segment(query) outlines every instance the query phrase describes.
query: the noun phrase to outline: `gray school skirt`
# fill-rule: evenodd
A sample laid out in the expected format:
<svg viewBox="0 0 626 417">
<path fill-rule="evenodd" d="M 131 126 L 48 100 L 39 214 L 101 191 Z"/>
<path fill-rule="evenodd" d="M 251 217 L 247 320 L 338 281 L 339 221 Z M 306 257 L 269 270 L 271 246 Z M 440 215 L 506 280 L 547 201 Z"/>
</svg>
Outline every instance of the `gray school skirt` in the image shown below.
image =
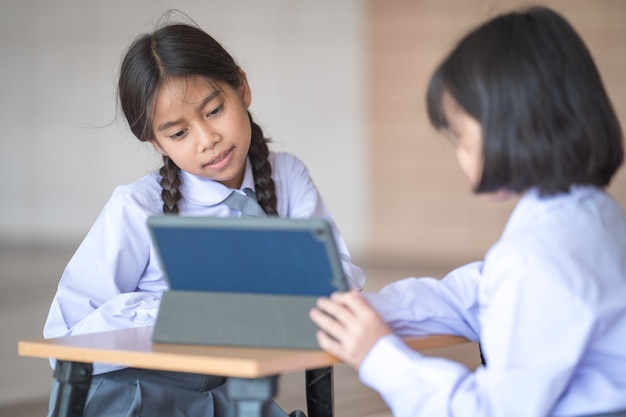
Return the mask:
<svg viewBox="0 0 626 417">
<path fill-rule="evenodd" d="M 202 417 L 235 417 L 234 405 L 225 394 L 225 377 L 176 372 L 156 371 L 133 368 L 127 368 L 120 370 L 93 376 L 84 411 L 84 417 L 144 417 L 167 416 Z M 52 415 L 58 390 L 58 382 L 54 380 L 51 393 L 48 416 Z M 271 404 L 271 417 L 287 417 L 288 415 L 274 403 Z"/>
</svg>

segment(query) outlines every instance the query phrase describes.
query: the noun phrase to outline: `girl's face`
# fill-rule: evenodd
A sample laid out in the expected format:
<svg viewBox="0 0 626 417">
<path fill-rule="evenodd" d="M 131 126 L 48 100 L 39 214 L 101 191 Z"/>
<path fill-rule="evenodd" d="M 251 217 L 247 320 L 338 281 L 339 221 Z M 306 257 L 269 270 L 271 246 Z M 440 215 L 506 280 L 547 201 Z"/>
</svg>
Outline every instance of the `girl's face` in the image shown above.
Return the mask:
<svg viewBox="0 0 626 417">
<path fill-rule="evenodd" d="M 155 139 L 151 142 L 160 153 L 167 156 L 183 170 L 189 173 L 217 181 L 230 188 L 239 188 L 242 184 L 248 152 L 251 140 L 251 126 L 247 112 L 251 99 L 251 93 L 244 73 L 241 72 L 241 86 L 235 90 L 230 85 L 220 82 L 209 82 L 206 78 L 198 76 L 172 78 L 161 86 L 156 95 L 152 127 Z"/>
<path fill-rule="evenodd" d="M 461 168 L 463 172 L 469 180 L 472 187 L 476 187 L 480 181 L 482 173 L 484 161 L 482 150 L 482 128 L 479 122 L 467 113 L 454 99 L 451 94 L 445 91 L 442 98 L 442 102 L 446 118 L 448 122 L 449 126 L 448 130 L 451 135 L 456 151 L 456 155 Z"/>
<path fill-rule="evenodd" d="M 464 174 L 465 174 L 473 188 L 477 187 L 481 180 L 484 165 L 482 131 L 482 127 L 478 120 L 469 115 L 454 99 L 451 94 L 445 91 L 442 98 L 442 102 L 445 114 L 449 124 L 449 132 L 452 136 L 452 140 L 455 146 L 457 159 Z M 481 198 L 487 201 L 496 202 L 506 201 L 515 196 L 516 193 L 503 189 L 498 191 L 480 194 Z"/>
</svg>

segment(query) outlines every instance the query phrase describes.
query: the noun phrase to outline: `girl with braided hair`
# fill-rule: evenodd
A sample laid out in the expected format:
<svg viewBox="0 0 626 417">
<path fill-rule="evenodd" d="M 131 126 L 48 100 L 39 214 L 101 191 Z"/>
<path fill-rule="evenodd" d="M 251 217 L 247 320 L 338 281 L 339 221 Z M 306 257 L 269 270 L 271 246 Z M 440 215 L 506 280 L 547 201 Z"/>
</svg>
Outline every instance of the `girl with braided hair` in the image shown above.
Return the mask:
<svg viewBox="0 0 626 417">
<path fill-rule="evenodd" d="M 241 216 L 239 212 L 222 202 L 233 192 L 254 189 L 259 205 L 269 215 L 294 218 L 324 217 L 333 225 L 345 272 L 352 287 L 358 289 L 363 286 L 364 272 L 351 263 L 349 254 L 327 208 L 302 162 L 291 154 L 271 152 L 261 129 L 253 120 L 248 110 L 251 100 L 251 90 L 244 72 L 218 42 L 199 28 L 189 24 L 170 24 L 137 38 L 128 49 L 122 62 L 119 76 L 118 95 L 122 110 L 133 134 L 141 141 L 149 142 L 163 157 L 163 167 L 131 184 L 117 187 L 98 218 L 67 266 L 54 297 L 44 330 L 47 338 L 133 327 L 154 325 L 161 296 L 167 287 L 146 223 L 148 217 L 165 213 L 194 216 Z M 229 416 L 233 414 L 233 406 L 224 393 L 224 378 L 216 376 L 142 370 L 95 363 L 93 370 L 94 375 L 84 411 L 85 416 L 136 416 L 140 410 L 142 415 L 160 415 L 163 409 L 170 410 L 170 415 Z M 272 414 L 279 417 L 287 415 L 273 403 Z M 50 411 L 52 412 L 57 388 L 55 384 L 52 391 Z"/>
</svg>

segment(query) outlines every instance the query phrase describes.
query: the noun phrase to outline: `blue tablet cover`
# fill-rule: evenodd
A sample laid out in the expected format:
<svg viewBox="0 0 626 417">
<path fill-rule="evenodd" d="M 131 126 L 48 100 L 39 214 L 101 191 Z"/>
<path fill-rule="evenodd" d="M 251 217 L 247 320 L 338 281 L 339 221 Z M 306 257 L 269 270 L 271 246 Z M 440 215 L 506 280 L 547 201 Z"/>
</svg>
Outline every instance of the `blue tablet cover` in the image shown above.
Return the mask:
<svg viewBox="0 0 626 417">
<path fill-rule="evenodd" d="M 322 219 L 287 219 L 274 217 L 260 218 L 231 218 L 193 217 L 165 215 L 149 217 L 148 224 L 171 290 L 321 296 L 325 296 L 335 291 L 348 289 L 330 224 Z"/>
</svg>

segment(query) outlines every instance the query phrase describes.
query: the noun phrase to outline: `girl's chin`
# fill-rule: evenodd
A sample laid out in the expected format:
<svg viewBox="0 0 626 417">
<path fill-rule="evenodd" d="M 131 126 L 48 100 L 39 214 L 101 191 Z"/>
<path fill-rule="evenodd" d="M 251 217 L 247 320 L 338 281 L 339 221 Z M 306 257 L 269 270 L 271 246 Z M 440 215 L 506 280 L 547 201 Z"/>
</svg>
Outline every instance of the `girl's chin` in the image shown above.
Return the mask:
<svg viewBox="0 0 626 417">
<path fill-rule="evenodd" d="M 485 201 L 490 202 L 502 202 L 507 201 L 513 198 L 518 196 L 518 194 L 508 190 L 500 190 L 498 191 L 478 194 L 479 198 Z"/>
</svg>

